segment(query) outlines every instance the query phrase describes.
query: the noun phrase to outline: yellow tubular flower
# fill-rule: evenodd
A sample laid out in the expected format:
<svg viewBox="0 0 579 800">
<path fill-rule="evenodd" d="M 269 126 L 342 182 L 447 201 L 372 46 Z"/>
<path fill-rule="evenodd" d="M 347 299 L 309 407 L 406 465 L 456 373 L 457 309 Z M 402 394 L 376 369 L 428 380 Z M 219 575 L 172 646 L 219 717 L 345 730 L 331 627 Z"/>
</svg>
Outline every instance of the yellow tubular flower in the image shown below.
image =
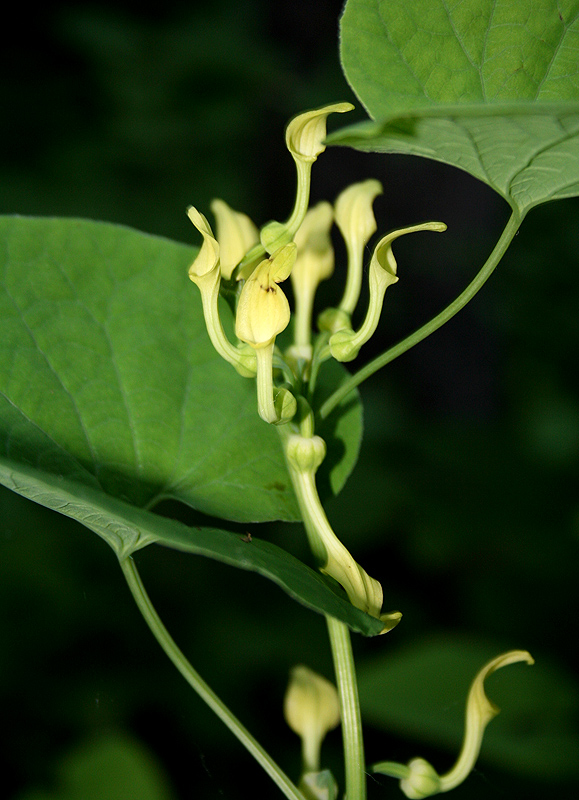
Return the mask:
<svg viewBox="0 0 579 800">
<path fill-rule="evenodd" d="M 242 262 L 242 269 L 255 265 L 266 252 L 271 255 L 293 240 L 294 236 L 304 219 L 309 204 L 310 184 L 312 164 L 326 148 L 325 143 L 327 117 L 332 113 L 343 113 L 351 110 L 355 107 L 350 103 L 337 103 L 297 115 L 288 124 L 286 130 L 286 145 L 294 160 L 297 172 L 297 191 L 293 210 L 288 220 L 284 223 L 275 220 L 268 223 L 261 229 L 259 242 L 247 253 Z"/>
<path fill-rule="evenodd" d="M 295 319 L 294 345 L 291 349 L 291 355 L 295 358 L 311 359 L 312 349 L 310 345 L 312 313 L 315 293 L 320 282 L 331 276 L 334 268 L 334 253 L 329 233 L 333 220 L 332 206 L 326 202 L 321 202 L 309 210 L 295 236 L 294 241 L 297 247 L 297 259 L 291 274 L 296 306 Z"/>
<path fill-rule="evenodd" d="M 203 236 L 203 243 L 194 261 L 190 267 L 188 272 L 190 279 L 199 286 L 203 283 L 208 284 L 219 283 L 220 274 L 218 269 L 219 265 L 220 249 L 217 241 L 206 218 L 191 205 L 186 211 L 192 223 Z"/>
<path fill-rule="evenodd" d="M 362 345 L 368 341 L 374 333 L 377 327 L 381 313 L 385 293 L 388 286 L 398 281 L 397 272 L 397 263 L 392 251 L 392 242 L 401 236 L 410 233 L 421 231 L 430 231 L 443 232 L 447 227 L 444 223 L 434 222 L 429 222 L 394 231 L 382 238 L 376 246 L 371 261 L 369 269 L 369 284 L 370 294 L 368 310 L 364 322 L 358 331 L 341 330 L 331 336 L 329 343 L 331 355 L 339 361 L 345 362 L 353 360 L 357 356 Z"/>
<path fill-rule="evenodd" d="M 347 280 L 343 298 L 340 304 L 339 308 L 351 315 L 358 301 L 362 282 L 364 249 L 367 243 L 376 230 L 376 222 L 371 205 L 376 197 L 382 193 L 382 186 L 379 181 L 371 179 L 348 187 L 338 196 L 335 205 L 335 221 L 340 230 L 346 244 L 348 259 Z"/>
<path fill-rule="evenodd" d="M 289 683 L 284 700 L 284 715 L 288 726 L 302 738 L 302 772 L 317 772 L 320 768 L 320 751 L 322 742 L 327 733 L 340 723 L 340 710 L 338 694 L 333 684 L 307 667 L 300 665 L 291 670 Z"/>
<path fill-rule="evenodd" d="M 418 800 L 453 789 L 465 780 L 473 769 L 480 752 L 484 731 L 489 722 L 499 713 L 500 709 L 487 698 L 484 689 L 484 682 L 487 677 L 499 668 L 518 662 L 525 662 L 530 665 L 534 664 L 534 659 L 527 651 L 515 650 L 502 654 L 488 662 L 478 673 L 471 685 L 466 703 L 465 730 L 462 748 L 457 761 L 449 772 L 440 777 L 427 760 L 420 758 L 412 759 L 406 766 L 395 762 L 382 762 L 373 766 L 373 771 L 392 776 L 400 779 L 400 788 L 410 800 Z"/>
<path fill-rule="evenodd" d="M 462 748 L 457 761 L 451 770 L 440 778 L 441 791 L 448 791 L 459 785 L 471 772 L 479 755 L 485 729 L 488 724 L 501 710 L 491 701 L 487 697 L 484 690 L 484 680 L 495 671 L 505 666 L 519 662 L 525 662 L 529 665 L 534 664 L 534 660 L 528 651 L 514 650 L 500 655 L 488 662 L 479 672 L 471 685 L 466 705 L 464 738 Z"/>
<path fill-rule="evenodd" d="M 216 219 L 217 237 L 220 249 L 220 264 L 222 277 L 226 280 L 230 280 L 233 270 L 246 254 L 259 240 L 259 233 L 256 227 L 248 216 L 232 209 L 223 201 L 219 199 L 215 199 L 211 202 L 210 207 Z"/>
<path fill-rule="evenodd" d="M 325 143 L 327 117 L 332 113 L 343 113 L 351 110 L 355 107 L 350 103 L 336 103 L 295 116 L 289 123 L 286 129 L 286 145 L 294 160 L 297 171 L 297 188 L 296 199 L 293 211 L 285 226 L 292 238 L 304 219 L 309 203 L 311 168 L 313 163 L 326 148 Z"/>
<path fill-rule="evenodd" d="M 273 353 L 276 336 L 286 328 L 290 320 L 290 309 L 286 296 L 278 284 L 288 278 L 296 258 L 296 247 L 293 242 L 281 249 L 271 258 L 261 262 L 246 281 L 241 292 L 237 308 L 235 329 L 237 337 L 251 346 L 256 353 L 257 376 L 258 410 L 261 417 L 270 424 L 288 420 L 276 411 L 273 381 Z M 282 405 L 287 403 L 287 396 Z"/>
<path fill-rule="evenodd" d="M 278 284 L 287 279 L 295 262 L 296 254 L 296 247 L 294 243 L 290 243 L 276 253 L 274 257 L 261 262 L 246 281 L 240 295 L 236 316 L 236 336 L 256 349 L 268 346 L 287 326 L 290 320 L 290 309 L 286 296 Z"/>
<path fill-rule="evenodd" d="M 352 605 L 382 621 L 384 625 L 382 634 L 390 630 L 402 619 L 400 612 L 381 614 L 383 595 L 382 588 L 379 582 L 369 576 L 363 568 L 355 561 L 350 553 L 333 531 L 319 498 L 315 481 L 315 473 L 325 457 L 326 449 L 324 440 L 317 436 L 304 436 L 297 434 L 290 434 L 284 442 L 284 449 L 293 485 L 298 499 L 311 549 L 320 564 L 320 570 L 334 579 L 343 587 Z"/>
<path fill-rule="evenodd" d="M 205 323 L 212 343 L 217 352 L 227 361 L 232 364 L 243 377 L 252 377 L 255 373 L 254 359 L 243 354 L 228 340 L 221 323 L 218 307 L 220 281 L 221 277 L 220 266 L 220 249 L 206 218 L 192 206 L 186 211 L 192 223 L 203 236 L 203 243 L 194 261 L 188 270 L 189 277 L 198 287 L 201 293 Z"/>
<path fill-rule="evenodd" d="M 326 125 L 327 117 L 332 113 L 343 113 L 354 109 L 352 103 L 344 102 L 329 105 L 300 114 L 293 118 L 289 123 L 286 129 L 286 145 L 293 157 L 312 162 L 326 149 L 324 142 L 326 135 Z"/>
</svg>

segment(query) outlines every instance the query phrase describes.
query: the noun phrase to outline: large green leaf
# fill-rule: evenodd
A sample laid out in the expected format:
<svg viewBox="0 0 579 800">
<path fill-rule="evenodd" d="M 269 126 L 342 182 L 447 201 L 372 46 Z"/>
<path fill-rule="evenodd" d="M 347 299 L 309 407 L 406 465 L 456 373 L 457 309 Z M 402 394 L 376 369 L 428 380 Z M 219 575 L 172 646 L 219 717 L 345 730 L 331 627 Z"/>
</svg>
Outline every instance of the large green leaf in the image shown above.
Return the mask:
<svg viewBox="0 0 579 800">
<path fill-rule="evenodd" d="M 256 413 L 255 382 L 242 378 L 216 355 L 206 334 L 197 290 L 186 278 L 193 251 L 188 247 L 112 225 L 75 220 L 0 219 L 2 281 L 0 289 L 0 482 L 22 495 L 79 521 L 105 539 L 121 559 L 154 541 L 259 573 L 278 583 L 291 597 L 320 612 L 334 615 L 365 634 L 379 633 L 380 623 L 356 609 L 328 585 L 322 577 L 279 548 L 262 541 L 242 542 L 238 535 L 211 528 L 191 528 L 147 511 L 162 497 L 173 497 L 209 514 L 238 521 L 300 518 L 275 428 L 262 422 Z M 361 435 L 361 408 L 357 397 L 326 423 L 330 467 L 324 480 L 328 491 L 338 491 L 355 462 Z M 335 368 L 322 380 L 322 394 L 345 376 Z"/>
<path fill-rule="evenodd" d="M 360 665 L 359 674 L 360 699 L 364 718 L 375 726 L 450 750 L 457 756 L 463 738 L 465 702 L 471 681 L 486 662 L 509 648 L 495 643 L 449 634 L 439 634 L 391 653 L 370 659 Z M 538 663 L 533 667 L 517 664 L 500 670 L 485 683 L 486 694 L 503 711 L 486 729 L 480 758 L 507 769 L 541 777 L 562 779 L 579 775 L 579 734 L 576 723 L 579 700 L 578 683 L 563 669 L 545 660 L 539 653 L 533 653 Z M 433 764 L 442 772 L 444 765 Z M 380 759 L 388 759 L 386 752 Z"/>
<path fill-rule="evenodd" d="M 345 75 L 374 122 L 361 123 L 333 134 L 328 141 L 364 150 L 419 155 L 455 165 L 487 183 L 510 203 L 520 216 L 539 203 L 579 194 L 579 70 L 576 63 L 579 44 L 579 8 L 575 0 L 466 0 L 449 4 L 446 0 L 349 0 L 341 23 L 341 56 Z"/>
<path fill-rule="evenodd" d="M 239 521 L 298 520 L 299 514 L 275 428 L 262 422 L 256 412 L 255 381 L 242 378 L 214 352 L 205 329 L 198 292 L 186 276 L 194 251 L 189 247 L 117 226 L 86 221 L 8 217 L 0 222 L 0 455 L 116 497 L 139 507 L 151 507 L 161 498 L 172 497 L 210 515 Z M 327 482 L 334 493 L 340 489 L 356 459 L 361 433 L 361 408 L 356 398 L 342 419 L 338 413 L 329 434 L 340 440 L 331 450 L 335 455 Z"/>
</svg>

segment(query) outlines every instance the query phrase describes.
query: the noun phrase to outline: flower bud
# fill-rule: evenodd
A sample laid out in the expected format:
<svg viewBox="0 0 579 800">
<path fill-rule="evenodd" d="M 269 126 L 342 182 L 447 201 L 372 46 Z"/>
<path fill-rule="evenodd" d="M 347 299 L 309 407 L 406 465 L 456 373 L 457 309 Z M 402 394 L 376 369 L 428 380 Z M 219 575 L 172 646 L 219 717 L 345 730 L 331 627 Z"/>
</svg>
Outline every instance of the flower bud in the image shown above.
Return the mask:
<svg viewBox="0 0 579 800">
<path fill-rule="evenodd" d="M 281 425 L 287 423 L 295 416 L 297 409 L 297 403 L 296 399 L 289 389 L 283 387 L 279 387 L 273 390 L 274 402 L 274 407 L 277 419 L 274 424 Z"/>
<path fill-rule="evenodd" d="M 238 338 L 256 348 L 264 347 L 273 342 L 276 336 L 286 328 L 290 320 L 290 309 L 286 296 L 277 284 L 287 278 L 295 261 L 296 251 L 295 244 L 290 243 L 276 253 L 274 257 L 261 262 L 246 281 L 241 292 L 236 313 L 236 334 Z"/>
<path fill-rule="evenodd" d="M 292 241 L 292 237 L 291 232 L 286 225 L 274 220 L 266 224 L 261 230 L 259 236 L 261 244 L 267 253 L 272 254 Z"/>
<path fill-rule="evenodd" d="M 298 787 L 307 800 L 337 800 L 338 794 L 338 786 L 332 774 L 328 769 L 316 772 L 306 772 L 302 774 Z"/>
<path fill-rule="evenodd" d="M 361 345 L 357 343 L 357 336 L 355 332 L 351 330 L 341 330 L 332 335 L 329 341 L 331 355 L 338 361 L 344 363 L 354 360 L 358 355 Z"/>
<path fill-rule="evenodd" d="M 207 275 L 210 283 L 219 282 L 219 267 L 220 250 L 219 245 L 206 218 L 194 207 L 190 206 L 187 211 L 190 220 L 197 229 L 203 235 L 203 243 L 194 261 L 189 268 L 188 274 L 191 280 L 199 285 L 207 282 Z"/>
<path fill-rule="evenodd" d="M 216 219 L 217 234 L 220 250 L 220 265 L 222 277 L 226 280 L 230 280 L 233 270 L 246 254 L 259 239 L 259 235 L 256 227 L 248 216 L 232 209 L 223 201 L 215 198 L 211 203 L 210 207 Z"/>
<path fill-rule="evenodd" d="M 310 472 L 315 473 L 325 458 L 326 452 L 326 446 L 324 441 L 320 436 L 305 437 L 298 434 L 293 434 L 288 439 L 286 445 L 286 455 L 292 467 L 298 472 Z"/>
<path fill-rule="evenodd" d="M 342 330 L 352 330 L 350 315 L 341 309 L 337 308 L 327 308 L 318 316 L 317 323 L 319 330 L 334 334 Z"/>
<path fill-rule="evenodd" d="M 347 247 L 348 259 L 348 267 L 347 280 L 343 298 L 339 307 L 351 315 L 358 301 L 362 282 L 364 249 L 368 241 L 376 230 L 376 222 L 372 208 L 372 204 L 377 195 L 382 193 L 382 187 L 379 181 L 371 179 L 348 187 L 338 196 L 335 205 L 335 221 L 341 232 Z"/>
<path fill-rule="evenodd" d="M 400 781 L 400 788 L 406 796 L 412 800 L 421 800 L 435 794 L 441 792 L 441 785 L 440 778 L 432 766 L 425 760 L 421 758 L 415 758 L 408 763 L 408 777 L 404 778 Z"/>
<path fill-rule="evenodd" d="M 333 684 L 307 667 L 300 665 L 292 669 L 284 701 L 284 713 L 286 721 L 292 730 L 302 738 L 303 772 L 318 772 L 319 766 L 321 745 L 325 735 L 340 723 L 340 709 L 337 691 Z"/>
<path fill-rule="evenodd" d="M 326 148 L 324 141 L 326 134 L 326 125 L 327 117 L 332 113 L 343 113 L 351 110 L 355 107 L 350 103 L 345 102 L 330 105 L 297 115 L 289 123 L 286 129 L 286 144 L 293 157 L 304 161 L 313 162 Z"/>
</svg>

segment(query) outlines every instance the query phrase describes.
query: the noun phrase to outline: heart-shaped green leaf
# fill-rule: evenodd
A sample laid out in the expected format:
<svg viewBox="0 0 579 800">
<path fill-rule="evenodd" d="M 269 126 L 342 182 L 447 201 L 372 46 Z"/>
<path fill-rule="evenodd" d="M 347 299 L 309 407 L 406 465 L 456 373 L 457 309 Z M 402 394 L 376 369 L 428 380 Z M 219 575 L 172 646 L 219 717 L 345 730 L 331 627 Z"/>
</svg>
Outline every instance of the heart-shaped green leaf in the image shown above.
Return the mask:
<svg viewBox="0 0 579 800">
<path fill-rule="evenodd" d="M 275 428 L 260 421 L 256 411 L 255 380 L 242 378 L 215 353 L 205 329 L 198 291 L 186 277 L 194 253 L 193 248 L 113 225 L 77 220 L 8 218 L 0 221 L 0 455 L 123 500 L 138 507 L 151 507 L 159 500 L 170 496 L 210 515 L 239 521 L 298 520 L 299 513 Z M 335 456 L 325 480 L 332 492 L 339 491 L 356 460 L 361 434 L 361 409 L 356 397 L 342 417 L 338 414 L 327 436 L 338 438 L 340 446 L 328 447 Z M 229 310 L 223 305 L 224 320 L 231 325 Z M 332 374 L 329 381 L 339 381 L 343 375 Z"/>
<path fill-rule="evenodd" d="M 205 329 L 198 293 L 186 276 L 194 251 L 189 247 L 113 225 L 76 220 L 9 218 L 0 218 L 0 483 L 31 499 L 79 521 L 105 539 L 120 558 L 155 542 L 258 572 L 279 584 L 288 594 L 310 608 L 337 617 L 364 634 L 378 634 L 382 624 L 356 609 L 318 574 L 281 549 L 255 539 L 248 544 L 235 534 L 215 529 L 189 527 L 146 511 L 163 497 L 173 497 L 205 513 L 240 521 L 300 518 L 276 430 L 258 419 L 254 381 L 242 378 L 215 354 Z M 325 426 L 330 464 L 325 479 L 328 491 L 339 491 L 356 461 L 361 434 L 361 407 L 356 396 Z M 320 385 L 322 396 L 345 378 L 340 367 L 327 371 Z M 224 304 L 224 317 L 231 328 L 231 320 Z"/>
<path fill-rule="evenodd" d="M 452 164 L 487 183 L 508 201 L 520 217 L 537 204 L 579 194 L 579 71 L 576 64 L 579 41 L 579 9 L 573 0 L 546 0 L 538 5 L 534 0 L 468 0 L 450 5 L 444 0 L 349 0 L 342 19 L 341 57 L 346 77 L 373 120 L 334 133 L 327 141 L 364 150 L 419 155 Z"/>
</svg>

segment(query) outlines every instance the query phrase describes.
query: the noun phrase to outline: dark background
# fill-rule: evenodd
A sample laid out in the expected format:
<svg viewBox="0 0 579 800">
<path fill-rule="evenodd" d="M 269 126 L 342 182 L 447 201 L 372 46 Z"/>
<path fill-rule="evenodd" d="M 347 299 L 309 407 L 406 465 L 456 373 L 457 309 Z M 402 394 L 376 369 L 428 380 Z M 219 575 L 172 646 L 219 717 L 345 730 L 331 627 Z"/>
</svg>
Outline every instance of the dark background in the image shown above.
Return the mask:
<svg viewBox="0 0 579 800">
<path fill-rule="evenodd" d="M 360 462 L 342 495 L 327 508 L 340 536 L 385 587 L 385 607 L 403 610 L 404 622 L 386 640 L 354 642 L 361 661 L 385 647 L 414 642 L 434 631 L 492 640 L 501 649 L 523 647 L 572 675 L 576 671 L 579 419 L 579 294 L 577 200 L 548 205 L 531 213 L 489 285 L 457 318 L 362 387 L 367 427 Z M 191 243 L 198 241 L 184 211 L 191 202 L 204 212 L 216 195 L 261 223 L 289 214 L 295 177 L 283 140 L 284 125 L 294 113 L 329 102 L 355 99 L 339 69 L 337 34 L 341 2 L 219 2 L 208 4 L 166 2 L 152 9 L 135 2 L 45 5 L 35 9 L 16 7 L 4 29 L 0 76 L 0 213 L 100 218 Z M 112 554 L 97 536 L 4 490 L 0 506 L 0 679 L 2 796 L 21 800 L 74 799 L 59 783 L 67 754 L 98 736 L 126 735 L 143 743 L 167 775 L 173 798 L 275 796 L 278 790 L 192 694 L 153 641 L 130 598 Z M 266 580 L 156 547 L 139 555 L 144 580 L 164 620 L 194 664 L 293 777 L 300 767 L 298 742 L 282 721 L 281 703 L 289 666 L 300 661 L 332 676 L 323 620 L 295 605 Z M 406 237 L 396 245 L 401 281 L 388 294 L 379 333 L 359 358 L 362 363 L 422 324 L 458 294 L 484 262 L 508 217 L 506 206 L 490 189 L 451 167 L 409 158 L 363 154 L 331 147 L 315 165 L 311 199 L 333 199 L 348 183 L 374 176 L 382 181 L 385 194 L 374 203 L 380 232 L 432 218 L 448 223 L 445 235 Z M 485 759 L 456 798 L 570 796 L 576 774 L 549 777 L 486 765 Z M 424 755 L 443 769 L 452 758 L 445 750 L 369 728 L 368 761 Z M 269 525 L 251 529 L 308 559 L 299 526 Z M 370 787 L 370 797 L 396 796 L 395 784 L 385 780 Z M 328 741 L 328 758 L 341 778 L 338 734 Z M 576 732 L 577 696 L 564 710 Z M 324 287 L 322 298 L 332 301 L 332 287 Z M 364 115 L 359 107 L 348 122 Z"/>
</svg>

